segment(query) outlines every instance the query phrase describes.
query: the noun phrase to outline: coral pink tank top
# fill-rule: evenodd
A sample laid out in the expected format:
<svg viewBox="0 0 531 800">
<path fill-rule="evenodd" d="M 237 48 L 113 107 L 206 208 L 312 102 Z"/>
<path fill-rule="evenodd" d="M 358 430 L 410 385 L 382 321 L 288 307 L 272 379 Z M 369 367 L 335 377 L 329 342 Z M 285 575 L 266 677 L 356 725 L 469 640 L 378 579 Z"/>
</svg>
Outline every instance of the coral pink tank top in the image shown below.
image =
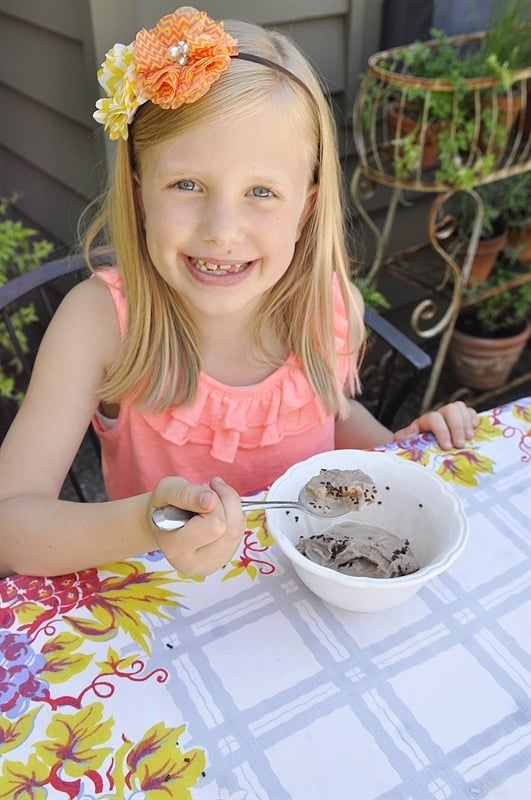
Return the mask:
<svg viewBox="0 0 531 800">
<path fill-rule="evenodd" d="M 161 478 L 168 475 L 181 476 L 195 483 L 208 482 L 212 477 L 220 476 L 242 495 L 249 495 L 267 487 L 290 466 L 319 452 L 334 449 L 334 416 L 327 413 L 294 356 L 290 356 L 282 366 L 258 384 L 236 387 L 222 384 L 204 373 L 200 374 L 197 396 L 190 405 L 173 407 L 161 413 L 141 411 L 126 401 L 121 403 L 118 419 L 110 426 L 98 414 L 94 417 L 93 424 L 101 442 L 103 474 L 109 499 L 118 499 L 152 490 Z M 342 382 L 346 380 L 348 365 L 348 327 L 343 300 L 338 285 L 334 280 L 334 318 L 339 375 Z M 126 303 L 121 287 L 121 280 L 117 269 L 105 269 L 97 273 L 108 287 L 114 302 L 122 331 L 125 323 Z"/>
</svg>

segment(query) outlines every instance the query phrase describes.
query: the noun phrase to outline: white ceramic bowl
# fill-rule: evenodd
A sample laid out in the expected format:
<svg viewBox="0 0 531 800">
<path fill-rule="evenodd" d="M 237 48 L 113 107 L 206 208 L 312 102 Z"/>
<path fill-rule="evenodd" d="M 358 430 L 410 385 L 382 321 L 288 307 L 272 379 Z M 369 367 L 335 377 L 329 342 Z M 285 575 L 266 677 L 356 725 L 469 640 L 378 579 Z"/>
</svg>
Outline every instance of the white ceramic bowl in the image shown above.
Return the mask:
<svg viewBox="0 0 531 800">
<path fill-rule="evenodd" d="M 268 494 L 268 499 L 296 499 L 302 486 L 322 468 L 361 469 L 372 477 L 378 489 L 377 501 L 361 510 L 336 519 L 318 519 L 302 512 L 267 509 L 267 525 L 283 553 L 288 557 L 300 579 L 320 598 L 331 605 L 351 611 L 366 612 L 390 608 L 407 599 L 429 580 L 448 569 L 464 548 L 468 537 L 468 523 L 460 500 L 443 480 L 426 468 L 396 455 L 386 453 L 351 450 L 338 450 L 320 454 L 296 464 L 274 482 Z M 314 563 L 298 551 L 295 546 L 300 537 L 321 533 L 331 525 L 348 520 L 361 521 L 382 527 L 402 538 L 408 538 L 421 567 L 417 572 L 405 576 L 387 579 L 348 576 Z"/>
</svg>

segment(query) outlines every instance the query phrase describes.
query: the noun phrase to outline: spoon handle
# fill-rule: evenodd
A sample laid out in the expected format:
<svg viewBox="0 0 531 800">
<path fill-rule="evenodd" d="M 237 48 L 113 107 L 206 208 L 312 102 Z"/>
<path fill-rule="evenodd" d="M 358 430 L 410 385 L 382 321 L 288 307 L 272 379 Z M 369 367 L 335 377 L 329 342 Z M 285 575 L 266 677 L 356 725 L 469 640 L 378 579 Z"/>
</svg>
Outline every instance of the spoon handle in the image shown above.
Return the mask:
<svg viewBox="0 0 531 800">
<path fill-rule="evenodd" d="M 151 517 L 153 524 L 161 530 L 169 532 L 177 530 L 185 525 L 196 513 L 171 505 L 167 505 L 153 510 Z M 241 499 L 242 510 L 266 508 L 300 508 L 299 503 L 292 501 L 287 501 L 249 500 Z"/>
</svg>

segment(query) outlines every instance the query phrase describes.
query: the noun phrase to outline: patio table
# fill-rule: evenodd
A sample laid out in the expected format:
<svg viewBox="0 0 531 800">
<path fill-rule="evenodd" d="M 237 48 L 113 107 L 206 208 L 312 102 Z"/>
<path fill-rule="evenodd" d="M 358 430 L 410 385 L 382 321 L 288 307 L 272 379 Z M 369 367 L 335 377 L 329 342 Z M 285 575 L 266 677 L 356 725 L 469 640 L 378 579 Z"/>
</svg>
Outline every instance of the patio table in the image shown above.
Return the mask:
<svg viewBox="0 0 531 800">
<path fill-rule="evenodd" d="M 452 567 L 396 608 L 376 613 L 350 613 L 327 606 L 304 587 L 266 529 L 263 512 L 251 512 L 241 549 L 223 569 L 208 578 L 183 579 L 157 551 L 111 565 L 54 578 L 15 576 L 0 581 L 0 799 L 112 798 L 116 800 L 369 800 L 528 800 L 531 794 L 529 662 L 531 638 L 530 615 L 531 397 L 483 413 L 475 438 L 463 448 L 443 453 L 426 434 L 387 447 L 398 458 L 414 459 L 449 482 L 464 504 L 471 528 L 467 547 Z"/>
</svg>

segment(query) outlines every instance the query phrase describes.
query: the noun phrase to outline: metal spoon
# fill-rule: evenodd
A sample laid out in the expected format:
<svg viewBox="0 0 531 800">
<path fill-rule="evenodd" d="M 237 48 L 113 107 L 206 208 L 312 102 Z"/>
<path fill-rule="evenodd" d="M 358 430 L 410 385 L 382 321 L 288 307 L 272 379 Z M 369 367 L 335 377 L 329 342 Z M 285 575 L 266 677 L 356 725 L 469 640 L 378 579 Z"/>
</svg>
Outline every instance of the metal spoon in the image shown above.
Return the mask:
<svg viewBox="0 0 531 800">
<path fill-rule="evenodd" d="M 325 504 L 320 504 L 314 500 L 307 501 L 303 504 L 301 500 L 303 489 L 299 495 L 299 501 L 269 500 L 253 500 L 241 499 L 242 510 L 276 508 L 297 510 L 319 518 L 335 518 L 349 513 L 348 509 L 335 509 Z M 162 507 L 154 509 L 151 515 L 152 521 L 157 528 L 164 531 L 172 531 L 182 528 L 196 513 L 171 505 L 167 505 Z"/>
</svg>

